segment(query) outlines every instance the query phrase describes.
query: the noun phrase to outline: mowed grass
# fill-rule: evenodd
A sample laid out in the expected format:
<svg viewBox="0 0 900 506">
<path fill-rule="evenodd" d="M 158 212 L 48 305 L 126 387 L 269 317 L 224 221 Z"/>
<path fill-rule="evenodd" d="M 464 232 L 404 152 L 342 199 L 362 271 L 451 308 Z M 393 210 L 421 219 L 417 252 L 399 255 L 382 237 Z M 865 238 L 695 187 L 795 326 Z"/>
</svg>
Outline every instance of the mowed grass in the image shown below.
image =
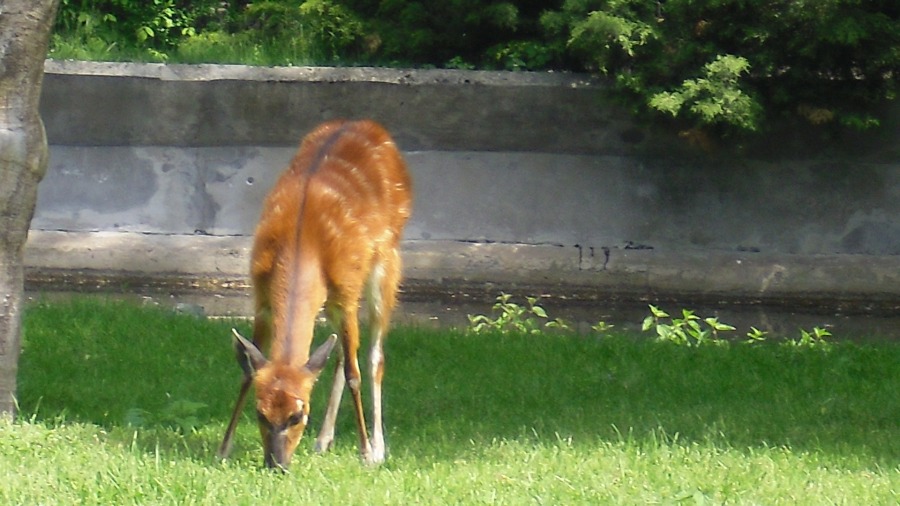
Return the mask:
<svg viewBox="0 0 900 506">
<path fill-rule="evenodd" d="M 384 466 L 369 469 L 358 462 L 354 421 L 345 399 L 335 451 L 317 456 L 311 449 L 330 379 L 324 374 L 314 398 L 312 423 L 287 475 L 262 469 L 260 444 L 251 407 L 244 413 L 232 458 L 221 463 L 214 457 L 241 379 L 230 345 L 231 325 L 249 334 L 249 323 L 206 319 L 94 298 L 77 298 L 67 302 L 35 303 L 27 310 L 19 376 L 20 418 L 14 423 L 0 421 L 0 504 L 658 504 L 897 504 L 900 499 L 900 345 L 838 343 L 829 351 L 775 345 L 687 348 L 622 334 L 601 337 L 480 335 L 412 328 L 395 329 L 388 338 L 385 413 L 390 458 Z"/>
</svg>

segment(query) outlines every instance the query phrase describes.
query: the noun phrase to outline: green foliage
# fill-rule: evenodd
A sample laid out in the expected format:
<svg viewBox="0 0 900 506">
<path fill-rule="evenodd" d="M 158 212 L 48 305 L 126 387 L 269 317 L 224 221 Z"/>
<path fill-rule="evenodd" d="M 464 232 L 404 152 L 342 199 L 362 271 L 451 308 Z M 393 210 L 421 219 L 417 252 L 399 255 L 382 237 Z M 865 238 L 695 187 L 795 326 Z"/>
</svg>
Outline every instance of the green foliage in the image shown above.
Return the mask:
<svg viewBox="0 0 900 506">
<path fill-rule="evenodd" d="M 548 67 L 559 57 L 554 48 L 536 41 L 526 40 L 518 40 L 497 45 L 487 50 L 491 65 L 506 70 L 514 71 L 525 70 L 540 70 Z"/>
<path fill-rule="evenodd" d="M 792 340 L 787 342 L 788 346 L 811 348 L 821 349 L 827 351 L 831 350 L 832 344 L 825 339 L 833 335 L 828 330 L 816 327 L 809 331 L 801 329 L 801 337 L 797 340 Z"/>
<path fill-rule="evenodd" d="M 320 60 L 329 61 L 340 61 L 342 55 L 347 54 L 349 49 L 362 37 L 364 32 L 362 22 L 350 9 L 331 0 L 307 0 L 301 4 L 299 9 L 306 35 L 312 45 L 321 51 Z"/>
<path fill-rule="evenodd" d="M 61 0 L 56 28 L 57 33 L 76 34 L 83 37 L 102 39 L 109 44 L 121 44 L 163 51 L 172 49 L 184 38 L 196 35 L 196 27 L 213 12 L 218 3 L 214 0 L 201 0 L 189 2 L 184 0 Z"/>
<path fill-rule="evenodd" d="M 559 318 L 551 319 L 544 307 L 538 304 L 539 297 L 525 296 L 525 305 L 515 303 L 512 295 L 501 292 L 492 308 L 492 315 L 467 315 L 469 322 L 467 332 L 474 334 L 496 333 L 503 334 L 540 335 L 549 332 L 574 334 L 575 330 L 568 322 Z M 650 313 L 642 322 L 642 332 L 654 332 L 658 341 L 686 347 L 715 346 L 729 346 L 731 342 L 720 334 L 736 331 L 735 326 L 719 321 L 718 317 L 699 317 L 694 310 L 681 309 L 681 317 L 674 317 L 657 306 L 649 305 Z M 798 338 L 785 337 L 777 341 L 783 346 L 791 348 L 814 349 L 830 351 L 832 344 L 826 339 L 833 335 L 826 329 L 815 327 L 809 331 L 800 328 Z M 768 333 L 752 327 L 742 344 L 759 344 L 768 341 Z M 593 333 L 599 335 L 609 335 L 614 326 L 600 321 L 590 327 Z"/>
<path fill-rule="evenodd" d="M 717 318 L 711 317 L 702 319 L 705 326 L 701 325 L 701 318 L 692 310 L 682 309 L 682 318 L 671 317 L 668 313 L 650 304 L 651 314 L 644 319 L 642 326 L 642 331 L 655 330 L 659 340 L 686 346 L 699 346 L 709 344 L 725 344 L 719 337 L 718 332 L 734 331 L 735 327 L 719 322 Z"/>
<path fill-rule="evenodd" d="M 301 3 L 271 0 L 249 4 L 236 18 L 225 35 L 241 49 L 236 55 L 249 53 L 252 61 L 273 65 L 311 64 L 317 62 L 321 64 L 339 62 L 361 38 L 363 33 L 361 21 L 350 11 L 338 3 L 331 0 L 308 0 Z M 209 46 L 205 58 L 209 59 L 222 51 L 228 51 L 227 44 L 222 47 Z M 203 47 L 193 48 L 189 45 L 186 49 L 193 51 L 192 60 L 203 59 Z M 223 33 L 213 31 L 213 35 Z"/>
<path fill-rule="evenodd" d="M 751 327 L 751 330 L 747 334 L 747 339 L 744 343 L 751 344 L 760 343 L 766 340 L 769 332 L 761 331 L 755 327 Z"/>
<path fill-rule="evenodd" d="M 683 132 L 733 136 L 764 130 L 775 121 L 804 121 L 798 128 L 871 129 L 881 125 L 884 102 L 897 99 L 900 65 L 900 4 L 894 0 L 671 0 L 654 2 L 643 0 L 452 0 L 437 2 L 419 0 L 264 0 L 256 2 L 232 0 L 62 0 L 50 54 L 57 58 L 136 59 L 153 61 L 239 63 L 267 65 L 346 64 L 521 70 L 557 69 L 600 72 L 614 83 L 612 93 L 641 117 L 672 124 Z"/>
<path fill-rule="evenodd" d="M 608 74 L 612 71 L 623 56 L 634 57 L 639 48 L 648 44 L 656 35 L 651 24 L 618 15 L 616 5 L 610 5 L 610 11 L 595 10 L 587 13 L 586 19 L 573 19 L 571 23 L 571 32 L 568 43 L 573 49 L 591 59 L 591 63 L 603 73 Z M 544 19 L 554 27 L 557 23 L 548 16 Z"/>
<path fill-rule="evenodd" d="M 249 4 L 239 16 L 237 28 L 255 33 L 259 38 L 270 39 L 283 36 L 294 37 L 303 29 L 300 17 L 300 11 L 295 3 L 289 3 L 269 0 Z"/>
<path fill-rule="evenodd" d="M 280 0 L 267 0 L 248 4 L 239 9 L 235 7 L 207 29 L 189 37 L 185 37 L 171 55 L 174 60 L 187 63 L 239 63 L 261 65 L 327 64 L 338 61 L 342 53 L 357 40 L 361 32 L 360 23 L 345 9 L 331 0 L 312 0 L 304 2 L 287 2 Z"/>
<path fill-rule="evenodd" d="M 101 58 L 135 58 L 152 60 L 230 62 L 237 57 L 250 64 L 356 63 L 471 68 L 540 69 L 558 65 L 562 47 L 550 46 L 542 38 L 538 19 L 542 10 L 559 7 L 560 1 L 515 0 L 430 2 L 411 0 L 264 0 L 259 2 L 160 0 L 141 2 L 134 0 L 62 0 L 53 47 L 54 57 L 65 58 L 92 53 Z M 90 43 L 92 51 L 78 52 L 73 46 Z M 228 49 L 229 43 L 238 44 L 237 50 Z"/>
<path fill-rule="evenodd" d="M 658 93 L 650 97 L 649 107 L 670 114 L 676 118 L 685 109 L 701 123 L 711 125 L 724 123 L 746 130 L 753 130 L 757 128 L 760 109 L 759 103 L 745 93 L 740 86 L 740 77 L 749 73 L 749 63 L 745 58 L 728 55 L 718 55 L 716 60 L 705 65 L 702 78 L 685 80 L 675 91 Z"/>
<path fill-rule="evenodd" d="M 539 298 L 530 296 L 526 297 L 527 306 L 522 306 L 512 301 L 512 296 L 502 292 L 497 298 L 497 302 L 492 307 L 493 318 L 486 315 L 467 315 L 470 323 L 469 330 L 474 333 L 492 332 L 526 334 L 536 335 L 541 333 L 545 330 L 553 329 L 563 331 L 572 331 L 571 327 L 564 321 L 560 319 L 550 319 L 545 309 L 537 303 Z"/>
<path fill-rule="evenodd" d="M 615 78 L 619 95 L 629 101 L 638 113 L 660 112 L 674 116 L 686 127 L 702 127 L 725 133 L 745 132 L 760 129 L 767 120 L 788 115 L 803 118 L 816 125 L 836 123 L 857 128 L 870 128 L 879 124 L 877 114 L 883 101 L 896 99 L 900 57 L 900 5 L 890 0 L 863 2 L 855 0 L 752 0 L 739 2 L 715 0 L 673 0 L 652 3 L 642 0 L 566 0 L 561 9 L 545 13 L 540 19 L 549 36 L 565 45 L 585 66 Z"/>
<path fill-rule="evenodd" d="M 720 322 L 717 317 L 702 318 L 696 315 L 693 310 L 682 309 L 682 318 L 672 317 L 666 312 L 653 305 L 649 305 L 651 313 L 642 321 L 642 332 L 654 331 L 659 341 L 668 342 L 689 347 L 709 345 L 727 346 L 730 342 L 719 337 L 719 332 L 728 332 L 736 330 L 734 326 Z M 780 343 L 786 347 L 793 348 L 816 349 L 830 352 L 832 345 L 826 340 L 833 335 L 827 330 L 819 327 L 815 327 L 810 331 L 800 329 L 800 338 L 785 339 Z M 768 334 L 752 326 L 743 344 L 757 344 L 767 341 Z"/>
<path fill-rule="evenodd" d="M 288 63 L 291 59 L 287 55 L 295 55 L 297 51 L 292 41 L 285 42 L 279 45 L 280 57 L 272 57 L 272 51 L 268 51 L 265 44 L 256 41 L 245 33 L 231 34 L 219 31 L 201 33 L 182 42 L 178 49 L 178 60 L 183 63 L 207 63 L 211 61 L 211 55 L 215 55 L 215 62 L 225 64 L 238 64 L 251 62 L 258 65 L 275 65 Z"/>
<path fill-rule="evenodd" d="M 591 326 L 591 330 L 599 334 L 608 334 L 616 325 L 609 324 L 601 320 Z"/>
<path fill-rule="evenodd" d="M 506 1 L 452 0 L 440 2 L 417 0 L 389 0 L 377 2 L 369 0 L 351 0 L 346 3 L 368 20 L 370 39 L 373 43 L 371 57 L 377 61 L 405 65 L 492 68 L 541 68 L 552 59 L 540 46 L 537 18 L 542 9 L 554 7 L 559 1 L 544 3 L 531 0 Z"/>
<path fill-rule="evenodd" d="M 138 59 L 154 61 L 237 63 L 266 65 L 321 64 L 338 62 L 354 52 L 364 33 L 363 24 L 355 13 L 338 1 L 329 0 L 240 2 L 165 0 L 138 1 L 134 0 L 62 0 L 50 54 L 58 58 Z"/>
</svg>

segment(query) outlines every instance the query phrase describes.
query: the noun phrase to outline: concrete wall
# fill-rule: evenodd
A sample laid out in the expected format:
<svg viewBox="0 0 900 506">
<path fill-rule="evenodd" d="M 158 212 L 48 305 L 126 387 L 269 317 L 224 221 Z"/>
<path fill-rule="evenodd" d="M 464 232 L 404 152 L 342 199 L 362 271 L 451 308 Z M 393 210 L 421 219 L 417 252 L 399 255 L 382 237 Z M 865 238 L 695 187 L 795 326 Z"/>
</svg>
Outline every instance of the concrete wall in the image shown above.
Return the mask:
<svg viewBox="0 0 900 506">
<path fill-rule="evenodd" d="M 412 282 L 440 279 L 535 286 L 578 286 L 590 292 L 645 294 L 675 292 L 743 297 L 775 296 L 900 299 L 900 114 L 893 114 L 880 133 L 832 143 L 790 130 L 744 147 L 739 158 L 724 148 L 701 154 L 689 151 L 676 136 L 637 126 L 626 113 L 601 100 L 602 85 L 579 75 L 480 72 L 296 68 L 262 69 L 234 66 L 182 66 L 47 62 L 42 111 L 51 145 L 51 166 L 40 190 L 32 237 L 34 259 L 51 250 L 60 230 L 77 234 L 82 243 L 96 240 L 112 251 L 90 258 L 71 254 L 75 268 L 129 270 L 125 245 L 105 246 L 110 233 L 175 235 L 204 242 L 203 237 L 235 237 L 239 244 L 234 254 L 243 262 L 262 199 L 303 134 L 325 118 L 370 116 L 386 125 L 406 154 L 416 189 L 415 209 L 406 236 L 407 276 Z M 224 272 L 196 261 L 169 266 L 168 273 L 184 270 Z"/>
</svg>

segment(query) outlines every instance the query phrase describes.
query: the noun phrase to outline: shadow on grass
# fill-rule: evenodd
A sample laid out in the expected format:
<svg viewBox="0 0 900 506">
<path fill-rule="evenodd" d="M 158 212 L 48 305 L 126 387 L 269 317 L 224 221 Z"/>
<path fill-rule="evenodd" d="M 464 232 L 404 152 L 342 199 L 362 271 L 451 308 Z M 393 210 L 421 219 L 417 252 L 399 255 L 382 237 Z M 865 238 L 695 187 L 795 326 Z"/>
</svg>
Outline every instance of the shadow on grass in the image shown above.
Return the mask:
<svg viewBox="0 0 900 506">
<path fill-rule="evenodd" d="M 387 373 L 385 383 L 385 416 L 390 450 L 419 459 L 453 459 L 500 439 L 550 445 L 559 439 L 589 446 L 599 441 L 657 441 L 660 437 L 736 448 L 789 447 L 794 451 L 820 453 L 863 465 L 896 466 L 900 460 L 900 345 L 837 344 L 830 352 L 773 345 L 685 348 L 622 336 L 603 338 L 485 335 L 404 328 L 394 330 L 387 344 Z M 69 420 L 96 424 L 107 429 L 112 439 L 193 459 L 212 460 L 237 393 L 240 374 L 231 350 L 229 329 L 235 322 L 206 320 L 112 301 L 74 299 L 70 302 L 33 304 L 26 313 L 24 346 L 19 370 L 19 398 L 22 415 L 44 421 Z M 262 452 L 249 406 L 239 428 L 234 457 L 258 460 Z M 313 397 L 313 416 L 300 450 L 309 454 L 327 395 L 330 374 L 324 374 Z M 355 427 L 346 397 L 339 418 L 337 451 L 355 453 Z"/>
<path fill-rule="evenodd" d="M 394 365 L 392 376 L 426 378 L 425 382 L 394 384 L 386 401 L 395 445 L 407 437 L 456 442 L 460 445 L 510 438 L 540 441 L 570 438 L 575 444 L 628 439 L 655 441 L 660 435 L 684 442 L 704 442 L 736 448 L 785 446 L 797 451 L 821 452 L 894 467 L 900 460 L 900 395 L 900 345 L 871 347 L 840 343 L 830 352 L 773 345 L 689 348 L 621 337 L 601 339 L 489 336 L 445 336 L 438 345 L 424 336 L 404 343 L 402 338 L 393 340 L 393 355 L 409 357 L 426 351 L 434 356 L 420 359 L 428 367 L 416 371 L 410 363 Z M 397 408 L 406 399 L 415 399 L 414 405 Z"/>
</svg>

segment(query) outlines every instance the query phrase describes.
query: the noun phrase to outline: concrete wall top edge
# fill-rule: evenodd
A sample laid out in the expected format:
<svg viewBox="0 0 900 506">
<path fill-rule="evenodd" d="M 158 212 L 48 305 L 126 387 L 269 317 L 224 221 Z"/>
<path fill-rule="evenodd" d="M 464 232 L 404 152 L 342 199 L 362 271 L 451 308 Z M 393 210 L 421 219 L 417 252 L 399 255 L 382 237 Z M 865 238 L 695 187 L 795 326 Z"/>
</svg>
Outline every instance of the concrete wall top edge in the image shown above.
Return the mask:
<svg viewBox="0 0 900 506">
<path fill-rule="evenodd" d="M 568 153 L 625 153 L 647 141 L 647 136 L 636 132 L 627 114 L 600 101 L 602 87 L 585 76 L 554 73 L 534 73 L 362 68 L 283 67 L 270 68 L 229 65 L 182 65 L 57 61 L 47 60 L 40 109 L 50 144 L 76 146 L 295 146 L 300 138 L 322 121 L 335 118 L 372 118 L 386 126 L 405 150 L 454 150 L 555 152 Z"/>
<path fill-rule="evenodd" d="M 210 64 L 178 64 L 80 61 L 47 59 L 44 64 L 45 73 L 67 75 L 144 78 L 166 81 L 209 81 L 232 80 L 271 82 L 285 81 L 382 83 L 404 85 L 471 85 L 512 87 L 523 86 L 583 88 L 603 87 L 601 81 L 586 74 L 559 72 L 525 72 L 434 69 L 400 69 L 373 67 L 316 67 L 308 66 L 286 67 L 262 67 L 242 65 Z"/>
<path fill-rule="evenodd" d="M 836 139 L 816 129 L 800 128 L 791 122 L 775 125 L 773 132 L 737 145 L 719 143 L 708 152 L 695 148 L 670 129 L 642 124 L 605 94 L 608 82 L 582 73 L 470 71 L 439 69 L 397 69 L 366 67 L 256 67 L 237 65 L 200 65 L 46 60 L 41 109 L 50 144 L 78 146 L 295 146 L 299 139 L 319 122 L 335 118 L 372 118 L 384 124 L 405 150 L 511 151 L 624 156 L 673 159 L 696 165 L 733 158 L 776 161 L 813 159 L 895 164 L 900 163 L 897 134 L 900 123 L 900 100 L 885 105 L 885 124 L 876 132 L 849 132 Z"/>
</svg>

